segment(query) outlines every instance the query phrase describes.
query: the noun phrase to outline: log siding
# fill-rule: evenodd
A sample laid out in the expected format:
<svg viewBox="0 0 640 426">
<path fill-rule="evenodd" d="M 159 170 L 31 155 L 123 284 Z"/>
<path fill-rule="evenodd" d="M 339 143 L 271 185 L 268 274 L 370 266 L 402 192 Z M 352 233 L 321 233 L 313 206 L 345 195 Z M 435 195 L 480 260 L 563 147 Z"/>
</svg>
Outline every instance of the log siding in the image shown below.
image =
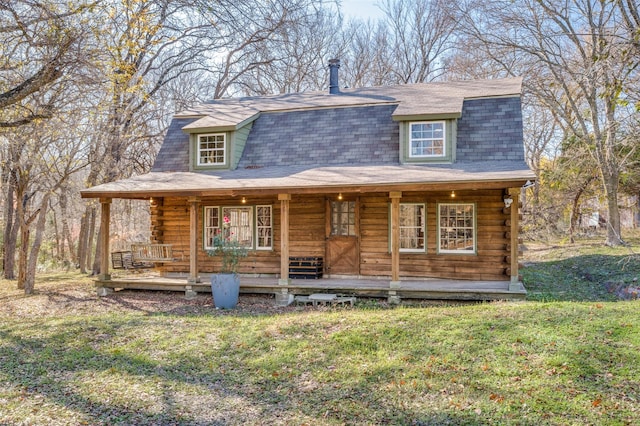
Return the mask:
<svg viewBox="0 0 640 426">
<path fill-rule="evenodd" d="M 399 261 L 400 279 L 408 277 L 477 280 L 509 280 L 508 270 L 510 266 L 510 211 L 504 208 L 503 189 L 493 190 L 456 191 L 456 202 L 476 204 L 476 229 L 477 249 L 475 254 L 439 254 L 437 248 L 437 212 L 438 204 L 451 202 L 450 191 L 412 192 L 402 192 L 401 203 L 426 203 L 426 251 L 422 253 L 401 252 Z M 359 206 L 359 275 L 365 277 L 391 277 L 392 261 L 390 250 L 390 198 L 387 192 L 358 194 Z M 289 232 L 289 256 L 300 257 L 325 257 L 326 236 L 326 202 L 336 198 L 338 194 L 302 195 L 292 194 L 290 203 Z M 152 220 L 152 234 L 156 243 L 172 244 L 175 261 L 160 266 L 165 273 L 184 273 L 189 271 L 189 204 L 186 198 L 168 197 L 163 199 L 154 199 L 151 204 Z M 248 197 L 247 205 L 271 205 L 273 217 L 273 250 L 251 250 L 248 257 L 241 261 L 239 273 L 276 276 L 281 272 L 280 254 L 281 250 L 281 205 L 276 194 L 271 196 Z M 219 270 L 220 261 L 214 257 L 209 257 L 203 249 L 203 230 L 198 229 L 198 264 L 201 273 L 211 273 Z M 238 205 L 239 197 L 201 197 L 198 213 L 199 228 L 203 225 L 203 206 L 220 205 Z"/>
</svg>

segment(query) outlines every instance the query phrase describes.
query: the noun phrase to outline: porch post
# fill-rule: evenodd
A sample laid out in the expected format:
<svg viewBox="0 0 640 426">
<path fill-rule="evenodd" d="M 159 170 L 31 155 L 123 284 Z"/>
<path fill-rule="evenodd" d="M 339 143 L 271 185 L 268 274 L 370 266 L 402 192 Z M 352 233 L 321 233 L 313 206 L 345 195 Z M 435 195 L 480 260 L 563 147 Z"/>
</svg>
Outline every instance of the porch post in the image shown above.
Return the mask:
<svg viewBox="0 0 640 426">
<path fill-rule="evenodd" d="M 513 200 L 510 209 L 510 220 L 511 224 L 510 235 L 510 280 L 509 291 L 516 291 L 520 290 L 518 260 L 519 246 L 518 242 L 519 238 L 519 202 L 520 188 L 509 188 L 508 193 Z"/>
<path fill-rule="evenodd" d="M 389 295 L 389 303 L 399 303 L 400 299 L 397 293 L 394 289 L 400 288 L 401 284 L 400 279 L 400 254 L 399 250 L 400 246 L 400 230 L 399 226 L 400 212 L 400 200 L 402 196 L 402 192 L 396 191 L 398 192 L 390 192 L 389 196 L 391 199 L 391 240 L 390 244 L 391 252 L 391 277 Z"/>
<path fill-rule="evenodd" d="M 290 283 L 289 274 L 289 211 L 291 196 L 290 194 L 279 194 L 278 197 L 281 203 L 281 277 L 279 281 L 279 285 L 287 285 Z"/>
<path fill-rule="evenodd" d="M 100 273 L 97 278 L 98 283 L 96 288 L 98 296 L 102 297 L 113 293 L 113 288 L 104 286 L 99 283 L 101 283 L 112 280 L 109 271 L 109 262 L 110 250 L 109 246 L 110 232 L 110 212 L 111 198 L 100 198 L 101 208 L 100 239 L 98 243 L 100 246 L 101 255 L 100 262 Z"/>
<path fill-rule="evenodd" d="M 286 286 L 290 284 L 289 271 L 289 257 L 290 253 L 289 236 L 289 211 L 291 198 L 291 194 L 278 194 L 278 199 L 281 205 L 281 218 L 280 222 L 281 246 L 281 270 L 280 277 L 278 284 L 282 286 Z M 288 288 L 283 288 L 275 294 L 276 302 L 277 306 L 288 306 L 293 300 L 293 295 L 288 294 Z"/>
<path fill-rule="evenodd" d="M 111 279 L 109 271 L 109 263 L 110 247 L 109 243 L 110 235 L 110 208 L 112 200 L 111 198 L 100 198 L 101 208 L 101 233 L 100 231 L 101 238 L 100 245 L 101 249 L 100 272 L 98 279 L 102 281 L 107 281 Z"/>
<path fill-rule="evenodd" d="M 189 251 L 190 267 L 189 276 L 187 280 L 187 285 L 185 288 L 185 297 L 190 298 L 195 297 L 196 293 L 192 288 L 192 285 L 201 282 L 199 277 L 198 262 L 198 211 L 200 204 L 200 199 L 197 197 L 189 197 L 188 199 L 190 216 L 190 225 L 189 238 L 190 244 Z"/>
</svg>

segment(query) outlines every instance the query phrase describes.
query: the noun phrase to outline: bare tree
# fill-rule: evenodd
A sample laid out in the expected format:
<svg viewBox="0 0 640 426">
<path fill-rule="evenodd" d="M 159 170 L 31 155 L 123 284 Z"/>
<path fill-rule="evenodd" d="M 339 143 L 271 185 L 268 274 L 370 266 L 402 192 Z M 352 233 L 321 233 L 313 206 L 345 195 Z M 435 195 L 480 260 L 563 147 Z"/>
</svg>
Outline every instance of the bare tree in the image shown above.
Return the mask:
<svg viewBox="0 0 640 426">
<path fill-rule="evenodd" d="M 343 61 L 344 67 L 343 75 L 347 86 L 354 87 L 381 86 L 395 83 L 395 65 L 393 59 L 392 36 L 389 32 L 386 24 L 381 20 L 376 22 L 357 20 L 351 20 L 342 31 L 342 36 L 345 47 L 345 53 Z"/>
<path fill-rule="evenodd" d="M 320 89 L 327 85 L 326 74 L 327 59 L 331 57 L 339 57 L 343 47 L 339 36 L 341 21 L 333 16 L 328 9 L 306 5 L 300 5 L 283 18 L 280 25 L 274 29 L 273 34 L 262 43 L 255 45 L 252 53 L 245 55 L 244 67 L 248 72 L 240 75 L 237 82 L 243 94 L 248 95 L 300 92 Z M 255 68 L 249 71 L 250 64 L 254 64 Z"/>
<path fill-rule="evenodd" d="M 200 7 L 202 18 L 211 23 L 212 32 L 210 38 L 216 42 L 211 47 L 207 62 L 211 80 L 215 89 L 212 94 L 213 98 L 239 94 L 248 95 L 317 89 L 319 65 L 325 60 L 324 55 L 330 48 L 330 31 L 337 31 L 335 20 L 327 13 L 326 1 L 316 0 L 282 0 L 267 2 L 237 0 L 222 2 L 213 6 Z"/>
<path fill-rule="evenodd" d="M 93 123 L 94 132 L 87 138 L 90 167 L 86 181 L 87 186 L 91 186 L 148 171 L 160 142 L 169 116 L 174 111 L 155 105 L 154 98 L 163 88 L 184 73 L 188 73 L 201 67 L 203 53 L 208 47 L 203 41 L 209 26 L 193 17 L 191 6 L 185 2 L 167 0 L 133 2 L 124 0 L 120 2 L 105 3 L 104 8 L 96 11 L 96 16 L 103 24 L 94 43 L 101 54 L 94 61 L 94 71 L 97 77 L 91 88 L 92 96 L 85 100 L 94 112 L 90 117 Z M 88 201 L 81 225 L 77 255 L 82 273 L 91 267 L 92 240 L 95 236 L 96 204 Z M 163 111 L 163 115 L 156 114 L 159 110 Z"/>
<path fill-rule="evenodd" d="M 558 124 L 567 134 L 571 134 L 581 141 L 595 160 L 607 201 L 609 219 L 606 244 L 617 245 L 624 243 L 620 232 L 620 218 L 618 206 L 618 189 L 620 173 L 624 166 L 624 159 L 619 155 L 622 142 L 618 132 L 621 123 L 628 119 L 630 111 L 624 106 L 625 90 L 631 80 L 635 80 L 637 71 L 628 52 L 632 41 L 627 38 L 628 32 L 622 30 L 622 16 L 614 3 L 594 0 L 571 0 L 559 4 L 550 0 L 480 1 L 470 2 L 472 7 L 464 11 L 467 17 L 463 24 L 468 36 L 480 42 L 476 44 L 498 63 L 505 65 L 517 62 L 519 70 L 525 71 L 525 89 L 537 96 L 541 103 L 551 110 Z"/>
<path fill-rule="evenodd" d="M 16 128 L 51 118 L 57 111 L 65 85 L 77 77 L 75 70 L 84 62 L 82 43 L 84 36 L 92 28 L 87 19 L 93 3 L 81 1 L 64 3 L 47 0 L 0 0 L 0 137 Z M 0 166 L 2 189 L 2 195 L 5 199 L 5 227 L 3 235 L 3 252 L 4 276 L 9 279 L 15 279 L 15 256 L 21 217 L 15 212 L 21 201 L 15 198 L 19 175 L 13 166 L 22 154 L 19 141 L 5 144 L 0 152 L 3 160 Z"/>
<path fill-rule="evenodd" d="M 8 128 L 21 126 L 35 120 L 50 118 L 55 110 L 55 98 L 47 99 L 36 103 L 32 102 L 32 95 L 55 89 L 55 85 L 68 70 L 77 66 L 79 60 L 80 44 L 85 30 L 77 24 L 83 20 L 92 5 L 87 2 L 77 2 L 62 3 L 49 0 L 0 0 L 0 91 L 0 128 Z"/>
<path fill-rule="evenodd" d="M 9 188 L 16 203 L 15 215 L 20 241 L 20 248 L 18 254 L 18 288 L 24 288 L 26 294 L 32 293 L 34 288 L 36 266 L 45 228 L 45 220 L 49 211 L 49 201 L 54 193 L 76 172 L 84 166 L 81 156 L 81 143 L 77 135 L 66 130 L 71 123 L 56 119 L 48 122 L 25 124 L 18 131 L 6 133 L 0 138 L 5 140 L 12 153 L 11 162 L 4 165 L 9 170 L 12 182 Z"/>
<path fill-rule="evenodd" d="M 560 152 L 561 147 L 555 142 L 562 140 L 563 136 L 553 116 L 545 106 L 540 104 L 534 96 L 525 96 L 523 104 L 523 116 L 525 159 L 530 168 L 536 175 L 538 183 L 540 182 L 541 175 L 545 164 L 548 164 L 548 159 L 555 159 Z M 540 203 L 540 184 L 533 186 L 530 191 L 533 195 L 533 199 L 524 198 L 524 210 L 529 212 L 531 218 L 535 219 L 538 217 L 537 210 Z"/>
<path fill-rule="evenodd" d="M 457 18 L 452 12 L 450 2 L 442 0 L 384 0 L 381 7 L 386 16 L 385 23 L 392 39 L 392 59 L 395 82 L 400 84 L 427 82 L 441 78 L 445 73 L 445 58 L 454 46 L 454 38 L 457 25 Z"/>
</svg>

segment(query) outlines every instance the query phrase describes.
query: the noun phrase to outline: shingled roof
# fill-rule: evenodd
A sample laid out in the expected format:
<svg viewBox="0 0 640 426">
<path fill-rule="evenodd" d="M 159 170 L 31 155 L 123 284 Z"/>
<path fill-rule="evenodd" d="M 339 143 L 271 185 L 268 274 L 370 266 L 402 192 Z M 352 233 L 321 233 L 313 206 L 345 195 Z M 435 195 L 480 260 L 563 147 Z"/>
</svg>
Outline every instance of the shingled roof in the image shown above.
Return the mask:
<svg viewBox="0 0 640 426">
<path fill-rule="evenodd" d="M 417 115 L 438 114 L 448 114 L 460 116 L 462 109 L 462 103 L 466 99 L 508 96 L 517 96 L 521 94 L 522 79 L 518 77 L 501 79 L 458 81 L 387 86 L 352 89 L 344 89 L 338 94 L 330 94 L 326 92 L 308 92 L 268 96 L 213 100 L 175 114 L 175 118 L 200 118 L 202 122 L 195 122 L 184 128 L 187 130 L 192 128 L 218 126 L 223 127 L 239 125 L 262 112 L 271 112 L 326 108 L 348 107 L 370 105 L 390 104 L 398 106 L 393 114 L 394 118 Z"/>
<path fill-rule="evenodd" d="M 203 195 L 251 189 L 271 189 L 280 191 L 353 185 L 358 187 L 481 181 L 524 181 L 535 178 L 524 161 L 520 99 L 521 78 L 434 83 L 342 90 L 338 95 L 318 92 L 217 100 L 198 105 L 176 114 L 150 174 L 99 186 L 83 191 L 83 197 L 104 197 L 111 193 L 133 198 L 176 192 Z M 399 127 L 397 121 L 430 118 L 437 119 L 458 118 L 457 163 L 437 166 L 400 164 L 399 156 Z M 201 129 L 227 131 L 236 130 L 250 123 L 252 127 L 236 170 L 189 172 L 189 134 Z"/>
</svg>

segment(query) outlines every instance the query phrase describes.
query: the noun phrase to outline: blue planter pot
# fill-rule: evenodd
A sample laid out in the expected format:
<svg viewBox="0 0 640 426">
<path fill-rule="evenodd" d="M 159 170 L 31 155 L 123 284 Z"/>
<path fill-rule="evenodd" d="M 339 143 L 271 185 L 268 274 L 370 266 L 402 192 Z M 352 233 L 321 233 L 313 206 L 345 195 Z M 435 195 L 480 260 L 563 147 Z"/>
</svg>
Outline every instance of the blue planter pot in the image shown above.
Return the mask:
<svg viewBox="0 0 640 426">
<path fill-rule="evenodd" d="M 212 275 L 211 280 L 212 295 L 214 304 L 217 309 L 232 309 L 236 307 L 238 302 L 240 281 L 238 275 L 234 273 L 221 273 Z"/>
</svg>

